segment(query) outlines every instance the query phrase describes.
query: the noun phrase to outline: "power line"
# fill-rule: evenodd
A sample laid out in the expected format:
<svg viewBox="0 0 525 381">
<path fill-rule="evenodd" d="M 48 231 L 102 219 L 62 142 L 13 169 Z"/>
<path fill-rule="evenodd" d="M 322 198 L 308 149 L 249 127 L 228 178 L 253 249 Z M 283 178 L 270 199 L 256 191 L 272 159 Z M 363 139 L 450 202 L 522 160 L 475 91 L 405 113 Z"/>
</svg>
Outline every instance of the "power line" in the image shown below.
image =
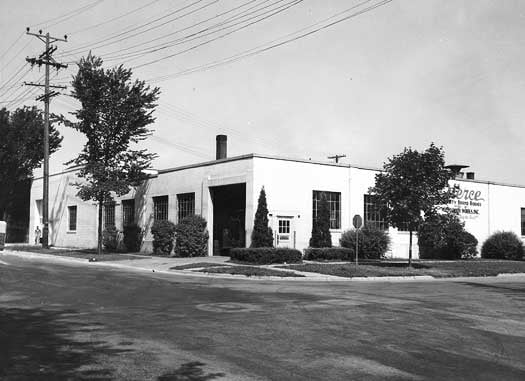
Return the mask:
<svg viewBox="0 0 525 381">
<path fill-rule="evenodd" d="M 36 24 L 30 25 L 31 28 L 44 25 L 48 28 L 59 24 L 87 11 L 101 3 L 104 0 L 97 0 L 88 4 L 76 9 L 56 17 Z M 60 20 L 52 24 L 48 24 L 56 20 Z"/>
<path fill-rule="evenodd" d="M 205 64 L 174 73 L 151 78 L 147 80 L 150 83 L 156 83 L 181 76 L 191 74 L 196 72 L 208 70 L 216 67 L 228 64 L 256 55 L 260 54 L 275 48 L 280 47 L 310 35 L 337 24 L 373 10 L 394 1 L 392 0 L 383 0 L 335 21 L 294 37 L 289 38 L 283 41 L 275 42 L 290 36 L 296 35 L 301 32 L 312 28 L 312 27 L 326 22 L 361 6 L 371 2 L 371 0 L 365 0 L 356 5 L 316 23 L 310 25 L 301 29 L 261 45 L 255 48 L 249 49 L 231 56 Z"/>
<path fill-rule="evenodd" d="M 12 49 L 15 44 L 23 37 L 24 33 L 22 32 L 15 40 L 0 56 L 0 60 L 5 57 L 10 50 L 11 49 Z"/>
</svg>

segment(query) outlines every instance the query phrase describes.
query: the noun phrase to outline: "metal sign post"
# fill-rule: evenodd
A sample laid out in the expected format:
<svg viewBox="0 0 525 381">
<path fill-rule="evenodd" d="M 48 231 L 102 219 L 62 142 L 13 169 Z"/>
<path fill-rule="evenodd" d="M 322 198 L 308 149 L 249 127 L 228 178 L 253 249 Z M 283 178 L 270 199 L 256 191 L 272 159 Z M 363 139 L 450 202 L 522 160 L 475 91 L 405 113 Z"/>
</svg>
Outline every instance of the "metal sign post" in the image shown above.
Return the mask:
<svg viewBox="0 0 525 381">
<path fill-rule="evenodd" d="M 363 223 L 362 218 L 360 215 L 355 215 L 353 218 L 353 225 L 356 230 L 356 240 L 355 259 L 355 265 L 357 268 L 358 264 L 358 238 L 359 230 L 362 226 Z"/>
</svg>

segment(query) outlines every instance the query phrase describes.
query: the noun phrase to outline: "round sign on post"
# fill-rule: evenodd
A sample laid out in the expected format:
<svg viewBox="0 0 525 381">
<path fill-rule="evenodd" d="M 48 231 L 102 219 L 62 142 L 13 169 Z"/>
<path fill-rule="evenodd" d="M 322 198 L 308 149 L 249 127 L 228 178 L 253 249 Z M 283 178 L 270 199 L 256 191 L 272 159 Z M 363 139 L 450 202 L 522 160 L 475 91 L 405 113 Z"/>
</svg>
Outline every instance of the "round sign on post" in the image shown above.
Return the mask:
<svg viewBox="0 0 525 381">
<path fill-rule="evenodd" d="M 358 263 L 358 238 L 359 230 L 362 226 L 363 223 L 362 218 L 361 216 L 357 214 L 353 218 L 353 226 L 355 227 L 356 231 L 356 240 L 355 259 L 355 265 L 357 269 Z"/>
<path fill-rule="evenodd" d="M 353 218 L 353 226 L 357 229 L 361 228 L 363 221 L 361 216 L 357 214 Z"/>
</svg>

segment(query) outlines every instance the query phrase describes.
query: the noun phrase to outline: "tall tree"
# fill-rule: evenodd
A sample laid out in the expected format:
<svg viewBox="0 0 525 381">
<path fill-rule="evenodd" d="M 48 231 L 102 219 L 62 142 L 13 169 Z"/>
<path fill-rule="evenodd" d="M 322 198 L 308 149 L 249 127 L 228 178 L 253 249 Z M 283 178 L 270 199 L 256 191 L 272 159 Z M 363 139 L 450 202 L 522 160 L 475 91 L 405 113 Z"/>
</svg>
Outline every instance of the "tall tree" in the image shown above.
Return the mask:
<svg viewBox="0 0 525 381">
<path fill-rule="evenodd" d="M 258 204 L 257 209 L 255 216 L 254 222 L 254 226 L 251 237 L 251 247 L 273 247 L 273 234 L 272 230 L 268 225 L 268 211 L 267 204 L 266 195 L 264 187 L 262 187 L 258 200 Z"/>
<path fill-rule="evenodd" d="M 314 248 L 331 247 L 332 243 L 330 229 L 330 210 L 328 201 L 325 193 L 322 193 L 318 202 L 317 214 L 313 220 L 311 240 L 309 241 L 310 247 Z"/>
<path fill-rule="evenodd" d="M 380 205 L 385 205 L 386 219 L 391 225 L 397 228 L 407 229 L 409 233 L 409 266 L 412 261 L 412 242 L 413 232 L 417 231 L 424 218 L 437 212 L 440 207 L 449 203 L 453 196 L 453 189 L 449 188 L 448 182 L 451 177 L 451 172 L 445 168 L 444 150 L 440 147 L 436 147 L 432 142 L 429 148 L 422 152 L 406 147 L 403 152 L 390 158 L 384 165 L 383 171 L 375 176 L 375 186 L 370 189 L 370 193 L 375 194 Z"/>
<path fill-rule="evenodd" d="M 39 167 L 43 161 L 44 116 L 42 111 L 33 106 L 20 108 L 10 112 L 4 108 L 0 110 L 0 220 L 6 220 L 9 208 L 13 200 L 15 189 L 18 183 L 31 178 L 33 170 Z M 50 154 L 56 152 L 60 147 L 62 138 L 54 126 L 50 124 L 49 137 L 49 148 Z"/>
<path fill-rule="evenodd" d="M 70 114 L 76 117 L 75 123 L 62 118 L 62 122 L 86 135 L 87 141 L 78 157 L 70 162 L 80 166 L 78 177 L 83 180 L 77 184 L 79 197 L 84 200 L 95 200 L 98 204 L 98 253 L 102 253 L 102 212 L 104 203 L 111 201 L 113 194 L 120 196 L 129 192 L 131 188 L 139 185 L 146 177 L 143 171 L 148 168 L 156 155 L 138 148 L 138 143 L 151 134 L 151 130 L 146 127 L 155 121 L 152 115 L 160 92 L 158 88 L 150 88 L 144 81 L 132 80 L 132 71 L 121 66 L 105 69 L 101 58 L 90 55 L 86 58 L 82 58 L 78 64 L 78 71 L 72 82 L 72 96 L 80 102 L 82 108 Z"/>
</svg>

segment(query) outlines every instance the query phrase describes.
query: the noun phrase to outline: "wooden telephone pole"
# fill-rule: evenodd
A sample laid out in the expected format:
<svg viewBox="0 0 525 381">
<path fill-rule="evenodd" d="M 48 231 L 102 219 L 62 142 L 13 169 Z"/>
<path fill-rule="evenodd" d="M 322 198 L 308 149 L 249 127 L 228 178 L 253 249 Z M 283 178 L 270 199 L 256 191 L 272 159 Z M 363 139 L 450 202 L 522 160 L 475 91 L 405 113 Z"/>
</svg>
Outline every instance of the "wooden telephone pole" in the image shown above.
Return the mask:
<svg viewBox="0 0 525 381">
<path fill-rule="evenodd" d="M 36 37 L 40 40 L 45 43 L 45 51 L 37 58 L 25 58 L 32 66 L 36 65 L 40 66 L 45 65 L 45 84 L 29 83 L 24 84 L 32 86 L 44 87 L 44 94 L 38 97 L 37 100 L 44 101 L 45 107 L 44 142 L 44 162 L 43 185 L 43 192 L 42 215 L 43 224 L 42 233 L 42 245 L 45 249 L 49 247 L 49 104 L 52 97 L 60 94 L 55 91 L 50 91 L 50 88 L 57 88 L 64 89 L 64 86 L 51 86 L 49 80 L 50 65 L 58 70 L 62 68 L 67 68 L 67 65 L 56 62 L 51 55 L 57 50 L 57 47 L 50 45 L 54 42 L 60 41 L 67 42 L 67 35 L 62 38 L 51 37 L 49 33 L 43 35 L 41 30 L 37 33 L 31 33 L 30 28 L 26 28 L 26 34 Z"/>
<path fill-rule="evenodd" d="M 337 154 L 332 156 L 326 157 L 329 159 L 335 159 L 335 163 L 338 163 L 340 158 L 343 158 L 347 156 L 344 154 Z"/>
</svg>

